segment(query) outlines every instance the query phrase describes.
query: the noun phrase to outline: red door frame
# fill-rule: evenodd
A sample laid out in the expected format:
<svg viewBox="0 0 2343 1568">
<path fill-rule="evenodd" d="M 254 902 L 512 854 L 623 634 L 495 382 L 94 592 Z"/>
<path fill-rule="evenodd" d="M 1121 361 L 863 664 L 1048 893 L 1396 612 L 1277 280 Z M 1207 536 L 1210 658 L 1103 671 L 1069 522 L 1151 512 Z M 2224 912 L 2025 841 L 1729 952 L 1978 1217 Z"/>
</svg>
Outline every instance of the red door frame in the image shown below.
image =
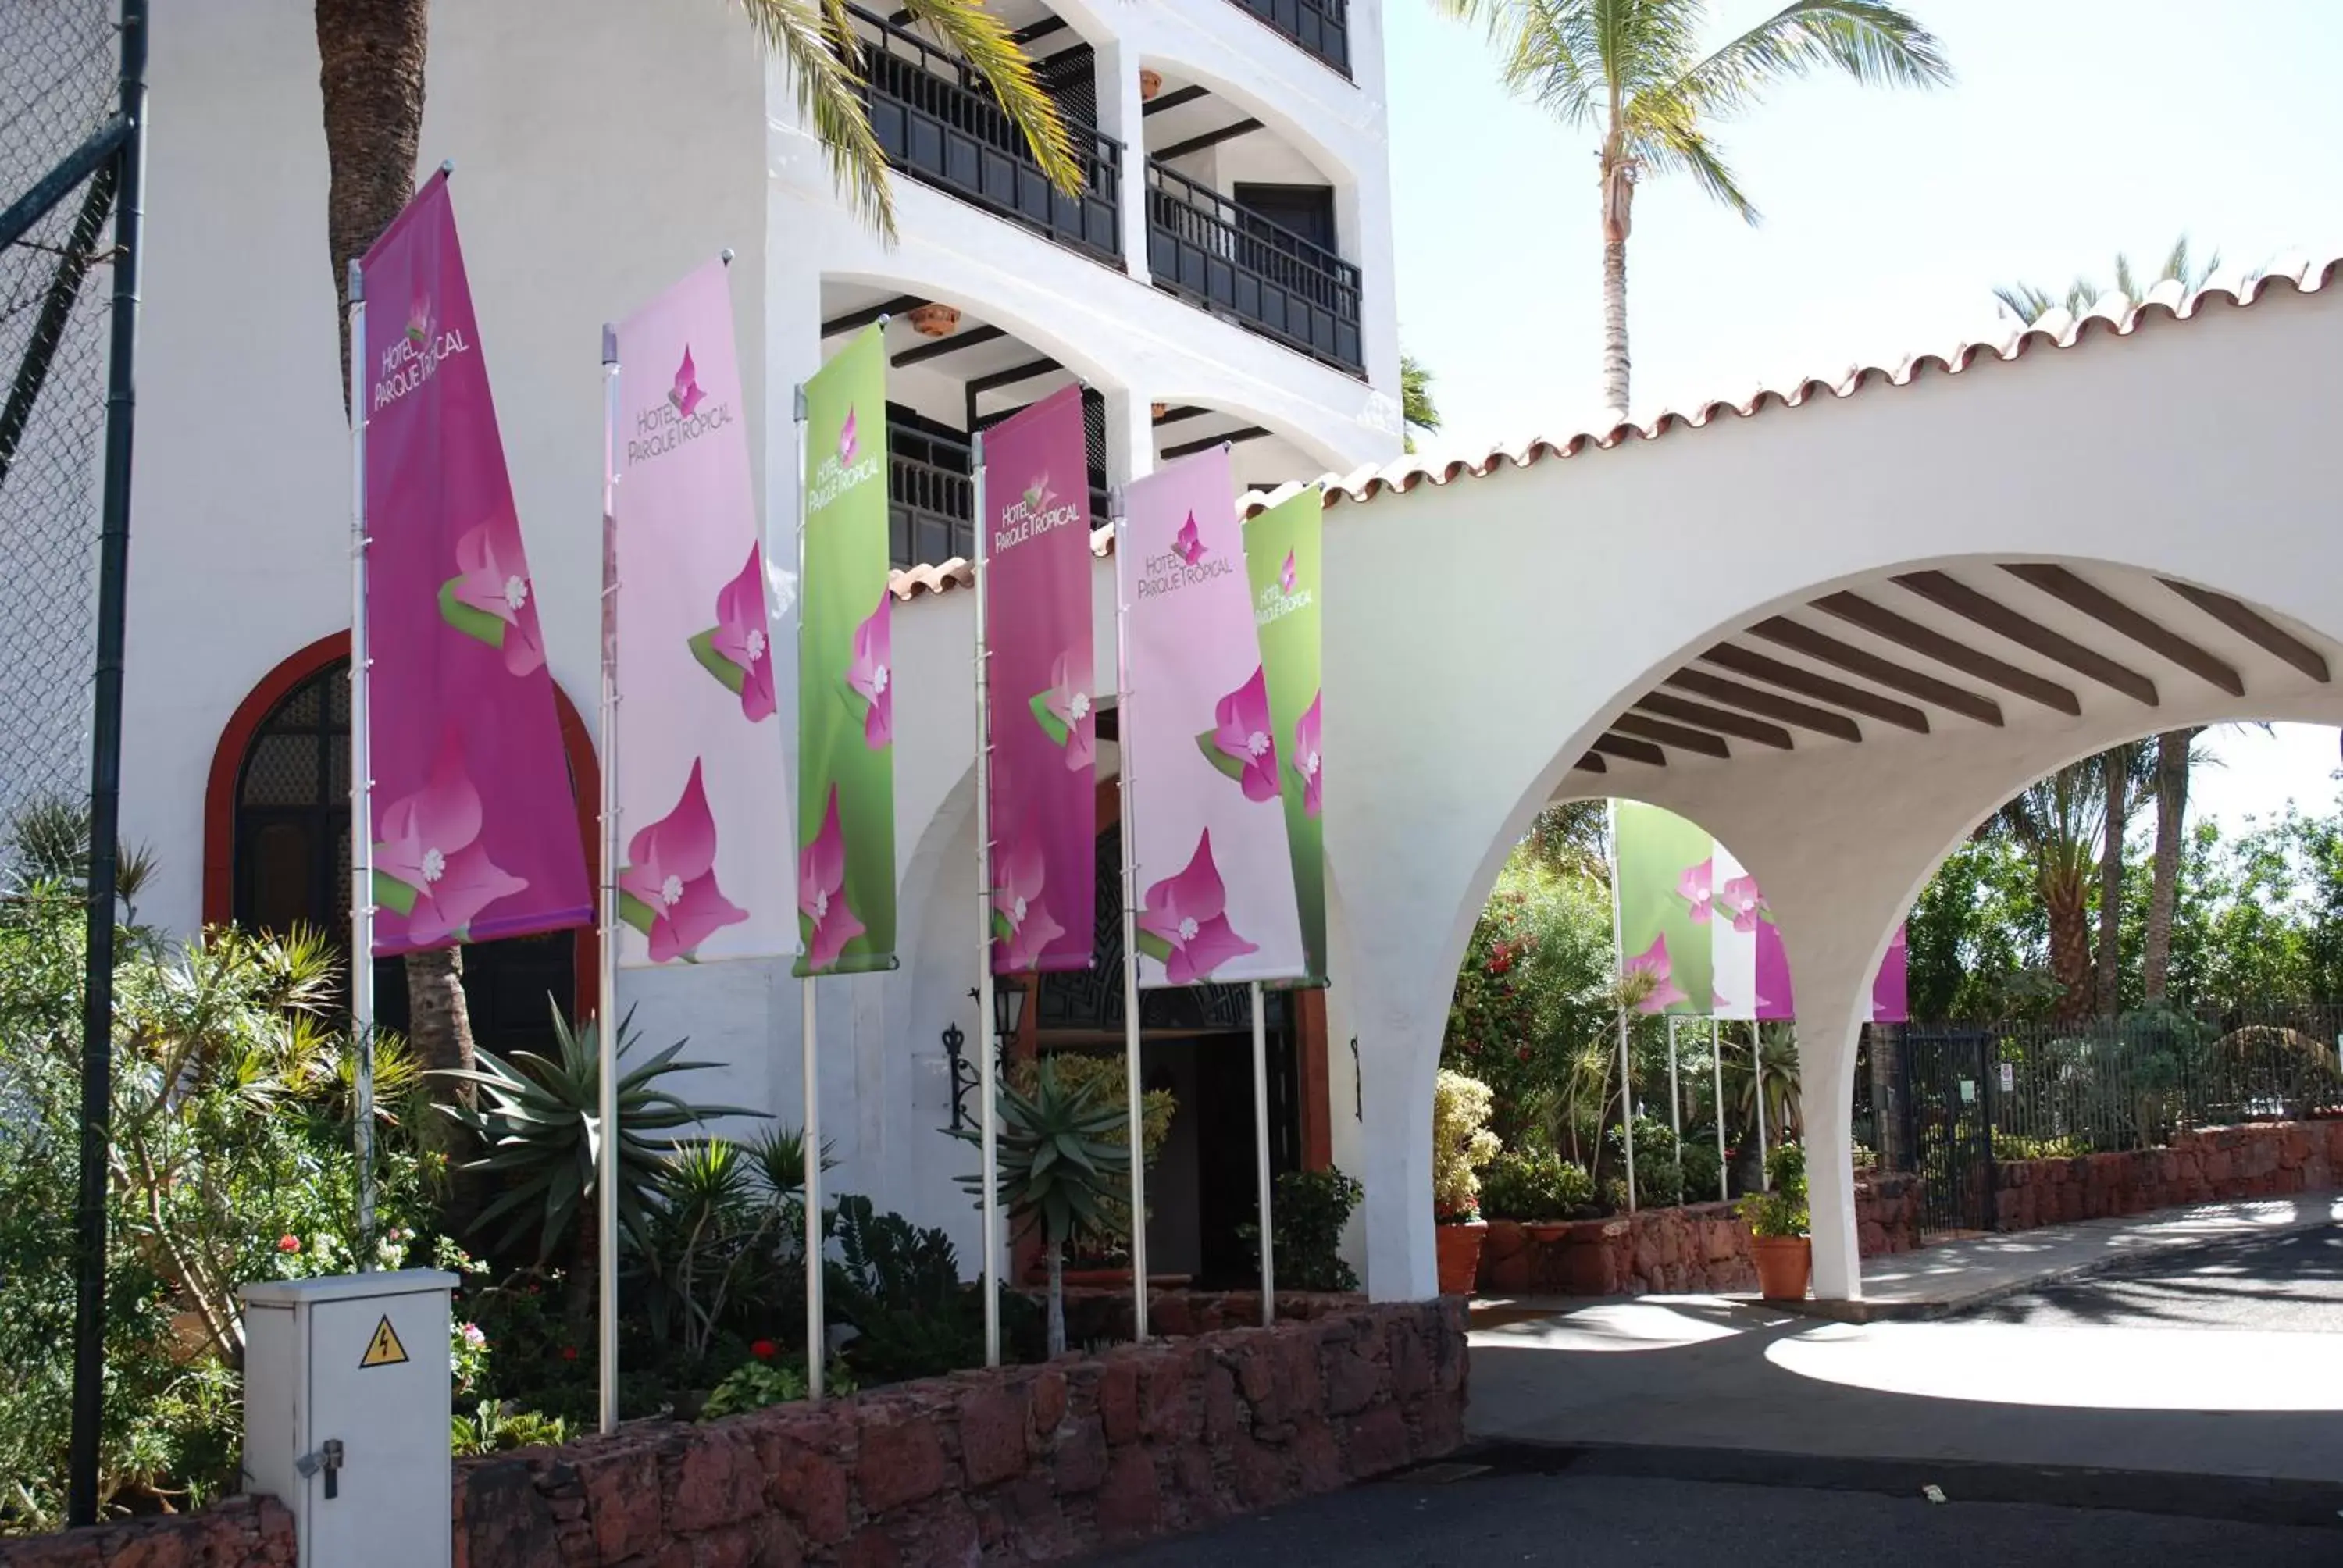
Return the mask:
<svg viewBox="0 0 2343 1568">
<path fill-rule="evenodd" d="M 282 660 L 256 685 L 231 715 L 216 744 L 205 789 L 201 919 L 206 927 L 225 925 L 233 919 L 236 795 L 242 765 L 259 728 L 292 691 L 335 662 L 348 658 L 350 636 L 346 629 L 320 638 Z M 553 687 L 562 738 L 572 775 L 577 818 L 591 885 L 599 886 L 600 834 L 595 829 L 600 784 L 593 740 L 579 715 L 557 681 Z M 595 1009 L 599 936 L 593 923 L 578 928 L 575 938 L 573 1016 L 581 1018 Z"/>
</svg>

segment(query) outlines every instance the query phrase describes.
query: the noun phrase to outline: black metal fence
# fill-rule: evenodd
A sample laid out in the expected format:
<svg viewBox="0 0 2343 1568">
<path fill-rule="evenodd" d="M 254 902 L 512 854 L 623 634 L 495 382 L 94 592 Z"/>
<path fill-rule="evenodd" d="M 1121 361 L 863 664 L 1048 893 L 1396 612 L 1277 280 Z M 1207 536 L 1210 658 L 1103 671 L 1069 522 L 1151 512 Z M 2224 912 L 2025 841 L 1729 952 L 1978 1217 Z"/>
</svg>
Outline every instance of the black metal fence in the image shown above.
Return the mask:
<svg viewBox="0 0 2343 1568">
<path fill-rule="evenodd" d="M 1235 4 L 1334 70 L 1348 77 L 1350 73 L 1347 35 L 1347 0 L 1234 0 Z"/>
<path fill-rule="evenodd" d="M 1148 164 L 1149 266 L 1157 286 L 1232 318 L 1253 331 L 1355 375 L 1363 369 L 1360 319 L 1360 268 L 1316 243 L 1241 206 L 1230 197 L 1151 158 Z"/>
</svg>

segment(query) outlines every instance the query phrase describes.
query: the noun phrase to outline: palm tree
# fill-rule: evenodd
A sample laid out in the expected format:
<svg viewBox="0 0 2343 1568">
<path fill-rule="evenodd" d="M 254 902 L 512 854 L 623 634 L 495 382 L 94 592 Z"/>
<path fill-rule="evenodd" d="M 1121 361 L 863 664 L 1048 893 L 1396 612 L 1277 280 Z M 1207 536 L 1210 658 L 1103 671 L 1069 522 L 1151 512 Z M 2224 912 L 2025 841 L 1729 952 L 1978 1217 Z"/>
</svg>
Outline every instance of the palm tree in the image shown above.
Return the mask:
<svg viewBox="0 0 2343 1568">
<path fill-rule="evenodd" d="M 323 114 L 329 164 L 328 251 L 337 293 L 346 415 L 349 361 L 347 285 L 348 264 L 366 251 L 411 198 L 424 106 L 429 0 L 315 0 Z M 836 186 L 867 220 L 891 237 L 893 213 L 885 162 L 860 95 L 860 47 L 836 0 L 740 0 L 751 27 L 788 64 L 799 108 L 823 146 Z M 1059 113 L 1005 25 L 979 0 L 903 0 L 902 9 L 969 62 L 1025 137 L 1050 179 L 1071 194 L 1081 183 Z M 412 953 L 406 960 L 411 1049 L 428 1069 L 470 1070 L 475 1060 L 458 949 Z"/>
<path fill-rule="evenodd" d="M 1434 373 L 1411 355 L 1403 354 L 1401 376 L 1404 451 L 1412 453 L 1417 449 L 1413 431 L 1437 432 L 1442 427 L 1442 417 L 1434 402 L 1432 388 Z"/>
<path fill-rule="evenodd" d="M 2188 783 L 2197 729 L 2182 729 L 2157 735 L 2153 775 L 2157 813 L 2149 905 L 2143 947 L 2143 998 L 2148 1007 L 2159 1006 L 2165 1000 Z M 2114 292 L 2135 308 L 2161 283 L 2174 279 L 2191 294 L 2206 286 L 2222 265 L 2218 250 L 2197 263 L 2187 236 L 2178 236 L 2153 277 L 2145 277 L 2124 253 L 2114 260 Z M 2055 308 L 2080 318 L 2106 295 L 2090 278 L 2078 275 L 2061 297 L 2026 282 L 2000 286 L 1993 291 L 2003 311 L 2030 327 Z M 2103 1011 L 2113 1011 L 2112 941 L 2107 915 L 2102 907 L 2100 1003 Z M 2108 880 L 2103 882 L 2103 905 L 2120 898 L 2120 857 Z M 2259 271 L 2252 268 L 2240 280 L 2240 287 L 2252 281 Z"/>
<path fill-rule="evenodd" d="M 1502 57 L 1504 85 L 1573 126 L 1596 131 L 1604 251 L 1604 383 L 1607 407 L 1625 418 L 1630 379 L 1626 308 L 1626 252 L 1635 186 L 1647 175 L 1689 173 L 1706 193 L 1754 225 L 1761 216 L 1708 135 L 1708 126 L 1753 106 L 1769 87 L 1822 66 L 1835 66 L 1863 85 L 1940 85 L 1953 79 L 1936 38 L 1903 10 L 1882 0 L 1797 0 L 1704 56 L 1696 47 L 1710 9 L 1705 0 L 1436 0 L 1450 15 L 1483 21 Z"/>
<path fill-rule="evenodd" d="M 2095 964 L 2097 1010 L 2101 1016 L 2113 1016 L 2120 1010 L 2120 920 L 2125 869 L 2124 844 L 2130 819 L 2155 776 L 2156 766 L 2149 744 L 2141 740 L 2108 749 L 2097 759 L 2101 770 L 2101 792 L 2107 804 L 2103 815 L 2097 953 Z"/>
<path fill-rule="evenodd" d="M 2089 880 L 2107 827 L 2107 770 L 2096 756 L 2068 766 L 2035 782 L 1999 809 L 1990 826 L 2026 849 L 2033 858 L 2036 886 L 2048 916 L 2050 970 L 2062 991 L 2053 1013 L 2059 1022 L 2076 1022 L 2088 1016 L 2093 1005 L 2093 964 L 2087 920 Z"/>
</svg>

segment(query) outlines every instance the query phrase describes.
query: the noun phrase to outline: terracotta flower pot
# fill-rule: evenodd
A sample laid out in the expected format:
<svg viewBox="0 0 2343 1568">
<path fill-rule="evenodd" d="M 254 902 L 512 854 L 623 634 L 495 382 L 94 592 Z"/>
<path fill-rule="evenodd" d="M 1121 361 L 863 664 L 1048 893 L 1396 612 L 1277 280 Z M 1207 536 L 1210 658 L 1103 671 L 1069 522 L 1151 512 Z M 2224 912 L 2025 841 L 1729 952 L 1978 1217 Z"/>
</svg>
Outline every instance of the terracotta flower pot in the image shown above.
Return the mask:
<svg viewBox="0 0 2343 1568">
<path fill-rule="evenodd" d="M 1440 1224 L 1436 1229 L 1439 1291 L 1444 1295 L 1474 1293 L 1479 1260 L 1487 1228 L 1485 1221 L 1476 1220 L 1467 1222 Z"/>
<path fill-rule="evenodd" d="M 1807 1237 L 1753 1237 L 1752 1254 L 1758 1276 L 1761 1297 L 1768 1301 L 1801 1301 L 1806 1297 L 1811 1266 L 1811 1240 Z"/>
<path fill-rule="evenodd" d="M 1161 91 L 1162 78 L 1160 73 L 1151 68 L 1141 68 L 1138 74 L 1142 101 L 1151 101 Z"/>
<path fill-rule="evenodd" d="M 915 330 L 922 336 L 931 338 L 940 338 L 950 336 L 960 326 L 960 313 L 957 307 L 932 302 L 917 306 L 909 312 L 908 318 Z"/>
</svg>

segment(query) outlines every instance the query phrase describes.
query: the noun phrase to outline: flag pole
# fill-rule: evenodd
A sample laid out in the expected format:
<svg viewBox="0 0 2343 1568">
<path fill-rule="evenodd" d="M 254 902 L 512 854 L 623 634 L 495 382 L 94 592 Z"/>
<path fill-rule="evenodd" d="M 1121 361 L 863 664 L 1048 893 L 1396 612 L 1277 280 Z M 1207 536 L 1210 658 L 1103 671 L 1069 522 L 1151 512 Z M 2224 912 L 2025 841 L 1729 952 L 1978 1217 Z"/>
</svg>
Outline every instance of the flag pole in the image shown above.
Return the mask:
<svg viewBox="0 0 2343 1568">
<path fill-rule="evenodd" d="M 1761 1191 L 1770 1191 L 1770 1173 L 1767 1168 L 1767 1141 L 1763 1085 L 1762 1048 L 1762 1024 L 1754 1018 L 1751 1021 L 1751 1043 L 1753 1068 L 1753 1097 L 1755 1104 L 1755 1122 L 1758 1149 L 1760 1185 Z"/>
<path fill-rule="evenodd" d="M 360 260 L 348 263 L 350 416 L 352 458 L 350 547 L 352 608 L 349 668 L 351 885 L 350 990 L 355 1088 L 354 1138 L 357 1173 L 357 1269 L 371 1272 L 376 1199 L 373 1161 L 375 980 L 374 968 L 373 839 L 371 816 L 370 658 L 367 610 L 366 362 L 364 276 Z"/>
<path fill-rule="evenodd" d="M 1131 1250 L 1134 1286 L 1134 1340 L 1144 1342 L 1150 1336 L 1144 1186 L 1143 1101 L 1141 1087 L 1141 1039 L 1136 917 L 1138 878 L 1132 782 L 1134 772 L 1127 626 L 1129 605 L 1124 597 L 1123 549 L 1129 545 L 1125 491 L 1118 487 L 1111 495 L 1111 523 L 1117 549 L 1116 612 L 1119 807 L 1121 857 L 1121 902 L 1127 1119 L 1130 1177 Z"/>
<path fill-rule="evenodd" d="M 1272 1190 L 1264 998 L 1262 983 L 1256 980 L 1250 986 L 1259 1216 L 1262 1312 L 1263 1326 L 1274 1327 L 1276 1318 L 1272 1210 Z"/>
<path fill-rule="evenodd" d="M 1680 1157 L 1682 1130 L 1678 1060 L 1678 1015 L 1672 1012 L 1667 1015 L 1667 1038 L 1669 1077 L 1671 1095 L 1671 1131 L 1676 1139 Z"/>
<path fill-rule="evenodd" d="M 1632 1215 L 1636 1210 L 1628 1012 L 1623 998 L 1618 1012 L 1618 1060 L 1621 1081 L 1622 1128 L 1628 1211 Z M 1616 799 L 1606 799 L 1612 892 L 1614 946 L 1623 983 L 1627 961 L 1624 945 L 1617 808 Z"/>
<path fill-rule="evenodd" d="M 615 498 L 620 399 L 618 350 L 615 326 L 605 323 L 602 333 L 605 428 L 599 714 L 600 771 L 599 814 L 601 881 L 597 985 L 598 1103 L 597 1196 L 599 1431 L 614 1432 L 618 1422 L 618 1189 L 619 1134 L 617 990 L 618 918 L 619 795 L 618 777 L 618 575 Z"/>
<path fill-rule="evenodd" d="M 998 1257 L 999 1248 L 997 1111 L 996 1070 L 1001 1047 L 995 1022 L 990 845 L 990 720 L 989 668 L 987 575 L 989 526 L 983 433 L 972 433 L 974 549 L 972 567 L 974 595 L 974 685 L 976 709 L 975 806 L 976 884 L 980 937 L 978 992 L 980 1053 L 980 1194 L 985 1365 L 997 1368 L 1001 1361 Z"/>
<path fill-rule="evenodd" d="M 820 1192 L 820 1158 L 816 979 L 809 971 L 801 978 L 801 1038 L 805 1232 L 803 1256 L 806 1276 L 807 1384 L 810 1400 L 818 1402 L 823 1397 L 826 1363 Z M 796 428 L 798 489 L 797 549 L 799 658 L 804 656 L 803 628 L 808 599 L 806 577 L 808 507 L 805 479 L 809 405 L 805 385 L 795 387 L 794 412 Z"/>
<path fill-rule="evenodd" d="M 1713 1077 L 1713 1096 L 1719 1170 L 1719 1201 L 1728 1201 L 1730 1196 L 1721 1061 L 1721 1030 L 1718 1019 L 1712 1015 L 1710 1031 Z"/>
</svg>

